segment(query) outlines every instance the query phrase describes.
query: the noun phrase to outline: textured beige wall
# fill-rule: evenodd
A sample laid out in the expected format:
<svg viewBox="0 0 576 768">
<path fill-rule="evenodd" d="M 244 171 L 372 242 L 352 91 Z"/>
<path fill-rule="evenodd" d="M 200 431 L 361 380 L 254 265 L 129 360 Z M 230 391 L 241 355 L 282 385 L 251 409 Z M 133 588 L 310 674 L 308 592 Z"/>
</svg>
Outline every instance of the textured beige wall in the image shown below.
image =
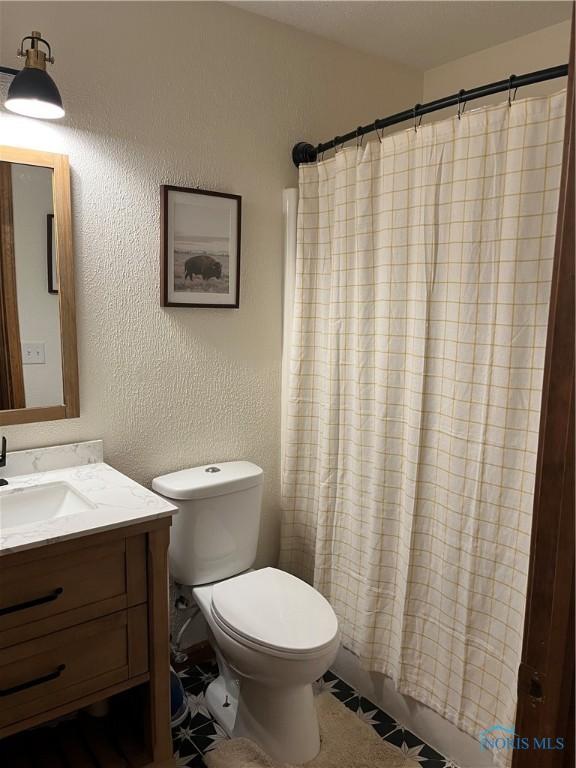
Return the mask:
<svg viewBox="0 0 576 768">
<path fill-rule="evenodd" d="M 570 22 L 566 21 L 447 63 L 424 73 L 423 99 L 427 102 L 456 92 L 462 88 L 468 89 L 507 78 L 511 74 L 521 74 L 569 62 Z M 531 86 L 518 91 L 518 98 L 554 93 L 565 86 L 565 78 Z M 506 98 L 506 94 L 496 94 L 490 97 L 472 102 L 466 108 L 471 109 L 487 104 L 500 103 Z M 453 109 L 437 113 L 438 120 L 455 113 Z"/>
<path fill-rule="evenodd" d="M 280 190 L 297 182 L 289 151 L 296 139 L 319 141 L 421 99 L 421 75 L 221 3 L 22 3 L 0 4 L 0 47 L 2 64 L 16 66 L 15 51 L 22 35 L 39 28 L 53 45 L 57 62 L 52 71 L 66 101 L 67 117 L 56 125 L 0 113 L 0 143 L 66 153 L 71 158 L 77 279 L 81 412 L 80 419 L 3 429 L 12 449 L 102 437 L 108 462 L 145 484 L 156 474 L 195 464 L 243 457 L 263 465 L 267 478 L 259 562 L 274 561 L 277 543 L 279 470 L 282 219 Z M 159 186 L 162 182 L 231 192 L 243 195 L 241 310 L 161 309 L 159 305 Z"/>
</svg>

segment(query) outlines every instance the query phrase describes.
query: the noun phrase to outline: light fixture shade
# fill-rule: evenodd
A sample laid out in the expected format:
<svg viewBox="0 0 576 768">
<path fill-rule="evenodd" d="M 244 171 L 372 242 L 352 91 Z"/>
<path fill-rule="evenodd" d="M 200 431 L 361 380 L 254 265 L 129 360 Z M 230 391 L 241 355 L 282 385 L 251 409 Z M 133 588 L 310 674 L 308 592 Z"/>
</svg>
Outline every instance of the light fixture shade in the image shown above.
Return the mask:
<svg viewBox="0 0 576 768">
<path fill-rule="evenodd" d="M 46 119 L 57 119 L 63 117 L 65 113 L 59 91 L 54 81 L 46 71 L 37 68 L 25 67 L 16 75 L 9 88 L 5 106 L 9 110 L 15 113 L 31 117 Z"/>
</svg>

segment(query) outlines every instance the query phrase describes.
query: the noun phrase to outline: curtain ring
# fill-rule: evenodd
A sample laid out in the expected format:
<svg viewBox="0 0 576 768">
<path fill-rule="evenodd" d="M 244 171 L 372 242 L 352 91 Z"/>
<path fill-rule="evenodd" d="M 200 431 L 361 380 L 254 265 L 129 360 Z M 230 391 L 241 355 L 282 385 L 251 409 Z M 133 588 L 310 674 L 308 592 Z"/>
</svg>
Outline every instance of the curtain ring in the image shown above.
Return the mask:
<svg viewBox="0 0 576 768">
<path fill-rule="evenodd" d="M 515 74 L 511 74 L 509 77 L 508 98 L 508 106 L 510 107 L 512 106 L 512 102 L 515 100 L 518 89 L 518 87 L 515 88 L 514 94 L 513 98 L 511 95 L 513 78 L 514 80 L 517 76 Z"/>
<path fill-rule="evenodd" d="M 420 115 L 420 119 L 417 123 L 417 117 L 416 113 L 418 108 L 422 106 L 419 104 L 415 104 L 413 108 L 414 127 L 414 131 L 417 132 L 418 127 L 420 127 L 422 120 L 422 115 Z"/>
<path fill-rule="evenodd" d="M 458 109 L 457 116 L 459 121 L 464 113 L 466 106 L 466 102 L 461 101 L 462 97 L 466 94 L 465 89 L 461 89 L 458 93 Z"/>
<path fill-rule="evenodd" d="M 363 127 L 359 126 L 358 127 L 356 131 L 356 147 L 358 148 L 362 147 L 363 143 L 363 139 L 364 137 L 362 132 L 361 134 L 362 128 Z"/>
<path fill-rule="evenodd" d="M 379 132 L 377 124 L 377 120 L 375 123 L 375 131 L 380 144 L 382 143 L 382 136 Z M 382 133 L 383 135 L 383 130 Z"/>
<path fill-rule="evenodd" d="M 339 151 L 340 138 L 339 136 L 335 136 L 333 140 L 335 147 L 334 145 L 334 149 L 335 155 L 337 155 Z"/>
</svg>

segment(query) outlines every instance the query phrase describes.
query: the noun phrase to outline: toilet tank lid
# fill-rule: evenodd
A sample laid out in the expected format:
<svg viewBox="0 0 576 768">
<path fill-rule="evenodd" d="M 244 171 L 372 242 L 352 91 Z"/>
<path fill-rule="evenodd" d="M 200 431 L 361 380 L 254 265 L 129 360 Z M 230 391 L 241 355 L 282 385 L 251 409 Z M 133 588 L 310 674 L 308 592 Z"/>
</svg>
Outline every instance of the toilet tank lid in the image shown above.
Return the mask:
<svg viewBox="0 0 576 768">
<path fill-rule="evenodd" d="M 152 488 L 167 498 L 179 500 L 208 498 L 247 489 L 262 484 L 263 469 L 249 461 L 231 461 L 191 468 L 182 470 L 157 477 L 152 482 Z"/>
</svg>

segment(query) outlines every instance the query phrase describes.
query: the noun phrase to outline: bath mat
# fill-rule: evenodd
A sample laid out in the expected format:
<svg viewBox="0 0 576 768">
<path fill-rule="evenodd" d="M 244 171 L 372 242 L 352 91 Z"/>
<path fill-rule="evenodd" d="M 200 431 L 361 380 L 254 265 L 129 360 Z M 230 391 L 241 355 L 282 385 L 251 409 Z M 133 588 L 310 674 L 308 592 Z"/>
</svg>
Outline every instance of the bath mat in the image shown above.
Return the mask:
<svg viewBox="0 0 576 768">
<path fill-rule="evenodd" d="M 331 694 L 323 693 L 317 697 L 316 702 L 319 718 L 321 737 L 321 749 L 316 758 L 305 764 L 306 768 L 419 768 L 420 764 L 402 754 L 400 750 L 382 740 L 371 727 L 362 721 Z M 270 758 L 253 742 L 243 737 L 224 741 L 215 749 L 204 755 L 204 762 L 208 768 L 294 768 L 285 764 L 276 763 Z"/>
</svg>

